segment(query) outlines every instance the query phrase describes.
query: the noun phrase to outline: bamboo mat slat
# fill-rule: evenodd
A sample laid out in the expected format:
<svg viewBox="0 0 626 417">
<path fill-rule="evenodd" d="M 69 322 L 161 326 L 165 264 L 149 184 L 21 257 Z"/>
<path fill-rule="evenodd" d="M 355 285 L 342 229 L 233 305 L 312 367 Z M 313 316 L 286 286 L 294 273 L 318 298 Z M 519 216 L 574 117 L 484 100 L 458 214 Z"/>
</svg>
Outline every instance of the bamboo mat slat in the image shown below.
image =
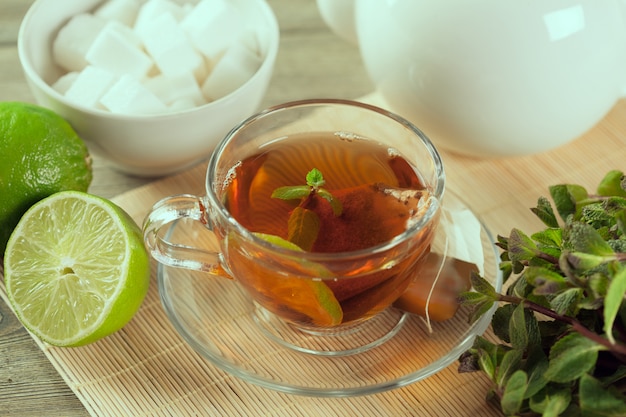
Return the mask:
<svg viewBox="0 0 626 417">
<path fill-rule="evenodd" d="M 354 415 L 373 416 L 499 416 L 499 412 L 483 400 L 490 384 L 482 374 L 457 374 L 456 363 L 424 380 L 399 389 L 379 394 L 348 398 L 322 398 L 297 396 L 272 391 L 249 384 L 222 371 L 202 358 L 185 343 L 169 322 L 160 302 L 153 264 L 153 276 L 148 296 L 139 312 L 127 326 L 116 334 L 88 346 L 70 349 L 54 348 L 40 343 L 41 349 L 93 416 L 174 416 L 197 415 L 314 416 Z M 494 234 L 507 234 L 513 226 L 532 232 L 541 226 L 529 211 L 540 195 L 547 195 L 547 186 L 561 182 L 578 183 L 593 189 L 608 169 L 626 170 L 626 102 L 620 101 L 601 123 L 581 138 L 559 149 L 536 156 L 487 160 L 466 158 L 443 151 L 449 187 L 463 198 Z M 185 172 L 128 192 L 113 199 L 140 223 L 151 205 L 164 196 L 182 193 L 203 193 L 205 164 L 201 164 Z M 384 105 L 380 98 L 371 95 L 363 100 Z M 4 288 L 0 283 L 0 296 L 6 300 Z"/>
</svg>

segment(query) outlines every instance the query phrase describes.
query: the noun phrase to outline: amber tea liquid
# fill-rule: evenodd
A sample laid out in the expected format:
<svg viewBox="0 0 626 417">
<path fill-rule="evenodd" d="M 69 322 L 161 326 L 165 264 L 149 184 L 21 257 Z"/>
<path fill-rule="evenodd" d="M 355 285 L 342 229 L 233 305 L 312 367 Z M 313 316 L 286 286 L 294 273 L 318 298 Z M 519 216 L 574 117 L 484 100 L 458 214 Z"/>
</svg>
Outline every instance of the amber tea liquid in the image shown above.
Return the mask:
<svg viewBox="0 0 626 417">
<path fill-rule="evenodd" d="M 331 206 L 324 199 L 317 199 L 308 207 L 318 214 L 321 225 L 311 252 L 327 254 L 366 250 L 389 241 L 401 233 L 429 202 L 429 196 L 416 169 L 393 150 L 374 141 L 331 132 L 321 132 L 295 135 L 269 143 L 253 155 L 247 157 L 234 167 L 223 195 L 225 205 L 234 218 L 249 231 L 288 238 L 288 219 L 297 202 L 271 198 L 272 192 L 279 187 L 305 184 L 306 173 L 315 168 L 321 171 L 325 180 L 324 187 L 342 202 L 343 210 L 340 216 L 333 215 Z M 229 267 L 260 305 L 281 317 L 301 325 L 330 326 L 356 321 L 375 314 L 389 305 L 406 289 L 429 250 L 437 221 L 432 221 L 413 239 L 372 256 L 368 262 L 352 262 L 348 256 L 343 262 L 301 262 L 297 259 L 285 259 L 266 254 L 234 239 L 229 244 Z M 285 263 L 290 264 L 291 274 L 278 274 L 272 264 L 285 270 Z M 340 317 L 335 313 L 339 307 Z"/>
</svg>

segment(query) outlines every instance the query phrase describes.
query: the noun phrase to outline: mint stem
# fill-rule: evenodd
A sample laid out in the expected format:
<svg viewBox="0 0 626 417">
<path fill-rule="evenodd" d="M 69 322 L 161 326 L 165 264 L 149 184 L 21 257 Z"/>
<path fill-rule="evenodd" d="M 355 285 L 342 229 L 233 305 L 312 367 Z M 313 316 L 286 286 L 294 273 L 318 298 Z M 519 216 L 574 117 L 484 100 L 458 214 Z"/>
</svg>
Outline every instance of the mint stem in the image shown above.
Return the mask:
<svg viewBox="0 0 626 417">
<path fill-rule="evenodd" d="M 569 325 L 576 331 L 582 335 L 605 347 L 610 351 L 620 355 L 626 355 L 626 346 L 619 344 L 612 344 L 609 340 L 590 330 L 575 319 L 569 316 L 561 315 L 547 308 L 528 300 L 513 296 L 505 295 L 499 295 L 498 300 L 504 302 L 515 304 L 523 304 L 525 308 L 536 312 Z"/>
</svg>

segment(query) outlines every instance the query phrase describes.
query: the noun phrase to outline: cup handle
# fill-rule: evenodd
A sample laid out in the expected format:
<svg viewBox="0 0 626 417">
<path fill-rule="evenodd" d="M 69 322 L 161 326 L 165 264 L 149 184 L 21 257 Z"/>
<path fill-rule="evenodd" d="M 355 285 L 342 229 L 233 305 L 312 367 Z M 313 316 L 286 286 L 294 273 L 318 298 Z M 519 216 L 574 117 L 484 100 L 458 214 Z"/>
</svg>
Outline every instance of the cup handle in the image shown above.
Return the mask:
<svg viewBox="0 0 626 417">
<path fill-rule="evenodd" d="M 228 274 L 222 267 L 220 261 L 220 253 L 205 249 L 171 242 L 167 240 L 168 232 L 174 221 L 187 218 L 200 222 L 210 230 L 214 227 L 207 213 L 207 203 L 202 197 L 185 194 L 164 198 L 156 203 L 146 217 L 143 224 L 143 232 L 144 242 L 149 252 L 154 259 L 163 264 L 168 266 L 188 269 L 205 272 L 230 278 Z"/>
</svg>

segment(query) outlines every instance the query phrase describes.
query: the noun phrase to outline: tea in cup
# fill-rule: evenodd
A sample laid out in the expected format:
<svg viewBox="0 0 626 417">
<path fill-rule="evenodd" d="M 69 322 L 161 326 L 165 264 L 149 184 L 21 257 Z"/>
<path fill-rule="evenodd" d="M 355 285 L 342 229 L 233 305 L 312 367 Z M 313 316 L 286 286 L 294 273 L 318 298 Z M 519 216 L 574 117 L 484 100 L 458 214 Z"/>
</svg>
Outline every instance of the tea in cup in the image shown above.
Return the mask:
<svg viewBox="0 0 626 417">
<path fill-rule="evenodd" d="M 298 101 L 277 106 L 258 113 L 235 127 L 217 147 L 208 165 L 205 196 L 182 195 L 168 197 L 155 204 L 144 223 L 144 237 L 151 255 L 164 265 L 207 271 L 207 279 L 234 278 L 256 306 L 257 321 L 269 336 L 278 341 L 291 340 L 288 332 L 298 332 L 321 338 L 331 335 L 340 339 L 343 334 L 358 332 L 364 325 L 390 307 L 412 283 L 426 262 L 439 220 L 445 185 L 444 169 L 437 150 L 421 131 L 401 117 L 376 107 L 351 101 L 327 99 Z M 199 228 L 208 228 L 219 241 L 219 250 L 181 245 L 167 240 L 167 231 L 175 221 L 184 218 L 197 219 Z M 383 333 L 373 339 L 361 339 L 368 348 L 386 339 Z M 315 353 L 328 352 L 328 347 L 318 347 L 306 350 Z M 352 350 L 361 348 L 352 344 L 345 349 Z M 335 354 L 343 348 L 332 347 Z"/>
</svg>

